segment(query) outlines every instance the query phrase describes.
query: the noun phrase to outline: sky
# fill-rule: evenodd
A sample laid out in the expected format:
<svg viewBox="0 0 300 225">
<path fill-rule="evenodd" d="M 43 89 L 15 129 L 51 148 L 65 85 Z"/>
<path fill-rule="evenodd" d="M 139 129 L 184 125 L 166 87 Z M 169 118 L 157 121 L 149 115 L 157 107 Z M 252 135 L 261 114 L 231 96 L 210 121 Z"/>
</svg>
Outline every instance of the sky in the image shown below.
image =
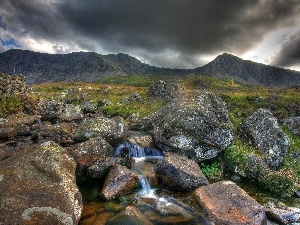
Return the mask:
<svg viewBox="0 0 300 225">
<path fill-rule="evenodd" d="M 300 71 L 300 0 L 295 0 L 0 0 L 0 52 L 15 48 L 30 50 L 38 52 L 64 54 L 72 52 L 85 51 L 107 54 L 125 53 L 135 57 L 144 62 L 154 66 L 173 68 L 195 68 L 206 64 L 224 52 L 232 54 L 244 59 L 266 64 Z"/>
</svg>

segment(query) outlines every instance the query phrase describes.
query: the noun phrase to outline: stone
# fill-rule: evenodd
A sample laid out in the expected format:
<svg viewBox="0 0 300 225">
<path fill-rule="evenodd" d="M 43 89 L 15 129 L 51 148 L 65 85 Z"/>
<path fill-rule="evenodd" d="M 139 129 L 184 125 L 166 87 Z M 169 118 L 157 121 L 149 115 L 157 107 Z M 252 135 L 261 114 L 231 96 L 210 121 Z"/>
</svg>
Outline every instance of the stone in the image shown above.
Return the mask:
<svg viewBox="0 0 300 225">
<path fill-rule="evenodd" d="M 178 155 L 170 152 L 165 152 L 165 158 L 157 162 L 156 171 L 157 175 L 165 186 L 171 189 L 180 190 L 191 190 L 203 185 L 207 185 L 208 181 L 201 171 L 199 165 L 193 161 L 183 156 Z"/>
<path fill-rule="evenodd" d="M 105 180 L 104 183 L 101 193 L 103 197 L 107 200 L 129 193 L 139 187 L 139 183 L 137 175 L 136 175 L 125 167 L 125 166 L 118 165 L 114 165 L 110 170 L 108 175 Z"/>
<path fill-rule="evenodd" d="M 96 204 L 91 203 L 89 204 L 84 204 L 83 206 L 83 210 L 81 214 L 81 218 L 79 219 L 83 220 L 87 218 L 91 217 L 96 214 L 97 206 Z"/>
<path fill-rule="evenodd" d="M 136 225 L 142 225 L 140 224 L 147 225 L 153 225 L 136 207 L 132 206 L 128 206 L 112 218 L 105 224 L 108 225 L 117 225 L 121 224 Z"/>
<path fill-rule="evenodd" d="M 259 109 L 242 123 L 240 125 L 238 128 L 239 133 L 240 133 L 242 138 L 257 148 L 266 159 L 266 161 L 270 168 L 275 169 L 279 167 L 283 163 L 285 156 L 290 144 L 288 138 L 279 126 L 277 120 L 269 110 L 265 109 Z"/>
<path fill-rule="evenodd" d="M 217 96 L 205 90 L 198 90 L 189 92 L 167 103 L 164 107 L 159 110 L 152 120 L 154 129 L 153 132 L 155 143 L 159 148 L 165 151 L 172 151 L 186 156 L 198 162 L 206 159 L 210 159 L 217 156 L 217 154 L 229 146 L 233 139 L 233 134 L 232 125 L 229 119 L 227 108 L 225 103 Z"/>
<path fill-rule="evenodd" d="M 92 118 L 87 118 L 81 123 L 80 124 L 75 134 L 74 139 L 78 142 L 82 142 L 87 140 L 91 138 L 99 136 L 106 139 L 109 143 L 120 143 L 128 134 L 128 127 L 123 118 L 120 117 L 108 118 L 101 116 L 100 117 Z"/>
<path fill-rule="evenodd" d="M 100 137 L 96 137 L 98 138 L 92 138 L 88 140 L 77 145 L 74 149 L 70 151 L 70 153 L 74 158 L 76 160 L 77 166 L 76 170 L 77 182 L 84 182 L 86 177 L 87 177 L 87 171 L 88 167 L 92 166 L 96 161 L 100 160 L 104 160 L 108 157 L 113 157 L 114 153 L 113 147 L 102 138 Z"/>
<path fill-rule="evenodd" d="M 273 220 L 281 224 L 290 224 L 300 222 L 300 208 L 287 207 L 285 204 L 278 202 L 279 203 L 269 202 L 265 204 L 265 208 L 266 214 L 268 218 Z"/>
<path fill-rule="evenodd" d="M 138 145 L 143 147 L 154 148 L 155 146 L 154 140 L 152 135 L 146 132 L 138 131 L 131 131 L 130 134 L 131 135 L 127 138 L 128 142 L 129 142 L 133 144 Z"/>
<path fill-rule="evenodd" d="M 51 100 L 41 99 L 40 100 L 38 104 L 39 108 L 39 115 L 41 116 L 41 120 L 45 121 L 49 121 L 53 123 L 57 122 L 62 112 L 63 108 L 63 103 L 59 101 L 55 100 Z"/>
<path fill-rule="evenodd" d="M 95 113 L 96 111 L 96 105 L 91 101 L 87 101 L 86 103 L 85 101 L 81 107 L 83 112 L 86 113 Z"/>
<path fill-rule="evenodd" d="M 109 219 L 113 217 L 114 213 L 112 212 L 103 212 L 98 214 L 97 215 L 97 216 L 94 221 L 93 224 L 94 225 L 105 225 Z"/>
<path fill-rule="evenodd" d="M 78 121 L 82 120 L 83 116 L 80 106 L 76 106 L 72 104 L 65 104 L 62 106 L 61 113 L 58 114 L 58 119 L 61 123 L 62 122 Z"/>
<path fill-rule="evenodd" d="M 297 135 L 300 136 L 300 117 L 288 117 L 290 118 L 286 118 L 283 123 L 285 125 L 292 131 L 292 133 Z"/>
<path fill-rule="evenodd" d="M 174 98 L 178 97 L 182 92 L 184 89 L 184 87 L 182 85 L 173 83 L 167 83 L 164 81 L 161 80 L 159 81 L 150 87 L 148 95 L 148 99 L 151 100 L 156 100 L 169 101 Z"/>
<path fill-rule="evenodd" d="M 110 168 L 115 165 L 118 164 L 117 159 L 114 157 L 108 157 L 105 159 L 97 160 L 97 161 L 92 164 L 92 165 L 87 168 L 87 175 L 92 178 L 102 178 L 106 176 Z"/>
<path fill-rule="evenodd" d="M 216 183 L 205 186 L 200 187 L 195 190 L 194 195 L 196 200 L 207 216 L 213 221 L 215 225 L 233 225 L 231 224 L 240 225 L 265 225 L 267 222 L 265 213 L 264 208 L 244 191 L 231 181 L 221 181 Z"/>
<path fill-rule="evenodd" d="M 52 142 L 47 142 L 30 146 L 8 158 L 0 162 L 0 171 L 2 179 L 0 179 L 1 194 L 0 201 L 0 224 L 44 224 L 45 221 L 50 224 L 67 224 L 69 225 L 78 224 L 82 210 L 82 197 L 76 185 L 75 171 L 76 163 L 69 155 L 65 154 L 64 149 Z"/>
<path fill-rule="evenodd" d="M 23 75 L 19 75 L 11 76 L 0 72 L 0 96 L 5 96 L 5 97 L 13 95 L 17 95 L 24 96 L 28 95 L 28 94 L 30 90 L 26 83 L 25 78 Z"/>
</svg>

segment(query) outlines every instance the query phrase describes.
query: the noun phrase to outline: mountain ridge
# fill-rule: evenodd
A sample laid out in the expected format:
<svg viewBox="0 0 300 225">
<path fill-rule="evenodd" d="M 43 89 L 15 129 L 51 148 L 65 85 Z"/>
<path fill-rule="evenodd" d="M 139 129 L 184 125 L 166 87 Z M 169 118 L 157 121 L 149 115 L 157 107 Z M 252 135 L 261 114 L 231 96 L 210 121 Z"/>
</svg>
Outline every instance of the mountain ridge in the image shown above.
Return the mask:
<svg viewBox="0 0 300 225">
<path fill-rule="evenodd" d="M 217 56 L 214 60 L 203 66 L 192 69 L 179 69 L 163 68 L 152 66 L 142 62 L 136 58 L 123 53 L 103 55 L 93 52 L 74 52 L 66 54 L 50 54 L 18 49 L 12 49 L 0 54 L 0 71 L 11 75 L 18 74 L 25 74 L 27 83 L 57 82 L 55 81 L 83 81 L 90 82 L 98 80 L 103 77 L 111 75 L 149 74 L 170 75 L 183 75 L 192 74 L 234 79 L 249 84 L 283 87 L 300 85 L 300 72 L 262 64 L 242 59 L 236 56 L 226 53 Z"/>
</svg>

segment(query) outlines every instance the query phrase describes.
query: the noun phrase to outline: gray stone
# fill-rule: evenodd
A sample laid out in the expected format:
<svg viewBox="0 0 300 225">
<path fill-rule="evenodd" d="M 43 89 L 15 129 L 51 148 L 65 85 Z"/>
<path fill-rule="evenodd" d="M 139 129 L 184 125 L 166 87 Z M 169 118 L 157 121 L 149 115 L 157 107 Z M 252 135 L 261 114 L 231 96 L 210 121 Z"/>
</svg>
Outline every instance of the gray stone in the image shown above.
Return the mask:
<svg viewBox="0 0 300 225">
<path fill-rule="evenodd" d="M 279 203 L 279 201 L 276 205 L 274 202 L 269 202 L 265 204 L 265 206 L 266 214 L 268 218 L 280 223 L 281 224 L 290 224 L 298 222 L 300 222 L 300 208 L 296 208 L 290 207 L 287 206 L 282 203 Z"/>
<path fill-rule="evenodd" d="M 94 118 L 88 118 L 83 121 L 79 126 L 75 134 L 74 139 L 79 142 L 81 142 L 89 139 L 95 137 L 99 136 L 106 139 L 109 143 L 112 143 L 119 142 L 123 139 L 128 135 L 128 127 L 123 118 L 119 117 L 110 118 L 102 117 L 98 117 Z"/>
<path fill-rule="evenodd" d="M 226 104 L 217 96 L 207 91 L 201 90 L 197 91 L 186 93 L 180 98 L 174 99 L 166 104 L 162 109 L 158 111 L 153 120 L 154 131 L 153 132 L 156 145 L 160 148 L 166 151 L 173 151 L 191 158 L 196 161 L 200 161 L 216 157 L 218 153 L 226 148 L 233 141 L 233 134 L 232 125 L 229 119 Z"/>
<path fill-rule="evenodd" d="M 249 117 L 240 125 L 238 129 L 243 139 L 258 148 L 258 149 L 264 156 L 270 168 L 275 169 L 279 167 L 283 163 L 286 152 L 289 147 L 289 140 L 288 138 L 279 126 L 276 118 L 272 114 L 269 110 L 265 109 L 260 109 Z"/>
<path fill-rule="evenodd" d="M 151 100 L 158 100 L 169 101 L 174 98 L 178 97 L 179 95 L 183 90 L 184 89 L 182 85 L 171 83 L 167 83 L 161 80 L 159 81 L 150 87 L 148 95 L 148 99 Z"/>
</svg>

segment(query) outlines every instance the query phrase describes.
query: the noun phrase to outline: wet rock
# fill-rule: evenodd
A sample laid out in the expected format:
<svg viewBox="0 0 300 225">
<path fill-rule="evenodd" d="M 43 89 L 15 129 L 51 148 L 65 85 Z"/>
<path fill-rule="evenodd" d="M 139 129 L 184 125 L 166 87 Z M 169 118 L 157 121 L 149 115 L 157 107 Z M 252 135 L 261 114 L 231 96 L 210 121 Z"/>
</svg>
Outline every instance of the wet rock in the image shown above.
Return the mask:
<svg viewBox="0 0 300 225">
<path fill-rule="evenodd" d="M 81 218 L 79 219 L 83 220 L 87 218 L 91 217 L 96 214 L 97 206 L 96 204 L 93 204 L 93 202 L 89 204 L 84 204 L 83 206 L 83 210 L 81 214 Z"/>
<path fill-rule="evenodd" d="M 281 224 L 290 224 L 300 222 L 300 208 L 297 208 L 289 207 L 281 203 L 280 203 L 269 202 L 265 204 L 265 208 L 266 214 L 268 218 L 273 220 Z"/>
<path fill-rule="evenodd" d="M 218 97 L 207 91 L 199 90 L 184 95 L 171 101 L 156 114 L 153 120 L 154 131 L 153 129 L 155 143 L 160 149 L 168 151 L 173 151 L 191 158 L 196 161 L 199 161 L 216 157 L 218 153 L 227 147 L 233 139 L 233 134 L 232 125 L 229 119 L 225 103 Z"/>
<path fill-rule="evenodd" d="M 98 214 L 97 215 L 97 216 L 94 221 L 93 224 L 94 225 L 105 225 L 109 219 L 113 217 L 114 213 L 110 212 L 103 212 Z"/>
<path fill-rule="evenodd" d="M 145 132 L 137 131 L 132 131 L 131 130 L 130 135 L 127 139 L 130 143 L 144 147 L 153 148 L 155 147 L 154 140 L 151 134 Z"/>
<path fill-rule="evenodd" d="M 83 219 L 79 221 L 79 225 L 92 225 L 95 220 L 97 216 L 95 213 L 94 215 L 93 215 L 90 217 Z"/>
<path fill-rule="evenodd" d="M 115 165 L 110 170 L 108 175 L 105 180 L 101 193 L 106 200 L 111 199 L 118 196 L 129 193 L 139 187 L 139 183 L 138 178 L 135 174 L 126 168 L 125 166 Z"/>
<path fill-rule="evenodd" d="M 78 142 L 86 141 L 87 140 L 91 138 L 99 136 L 106 139 L 109 143 L 119 142 L 128 135 L 128 127 L 123 118 L 119 117 L 109 118 L 101 117 L 98 117 L 94 118 L 88 118 L 83 121 L 79 126 L 75 134 L 74 139 Z"/>
<path fill-rule="evenodd" d="M 85 181 L 85 180 L 87 176 L 87 171 L 88 167 L 92 166 L 94 162 L 100 160 L 104 161 L 107 157 L 111 157 L 115 154 L 114 153 L 113 147 L 102 138 L 100 137 L 96 137 L 98 138 L 92 138 L 85 142 L 83 142 L 76 146 L 77 147 L 70 152 L 70 153 L 74 158 L 76 160 L 77 166 L 76 170 L 77 182 Z"/>
<path fill-rule="evenodd" d="M 284 120 L 284 125 L 286 125 L 292 132 L 292 133 L 297 135 L 300 136 L 300 117 L 290 117 Z"/>
<path fill-rule="evenodd" d="M 289 147 L 289 140 L 282 130 L 279 126 L 276 118 L 272 114 L 269 110 L 265 109 L 260 109 L 249 117 L 240 125 L 238 129 L 243 139 L 258 148 L 265 158 L 270 168 L 275 169 L 279 167 L 283 163 L 286 152 Z"/>
<path fill-rule="evenodd" d="M 220 181 L 220 182 L 197 188 L 194 193 L 195 193 L 195 198 L 198 203 L 207 215 L 208 217 L 212 219 L 215 225 L 233 225 L 231 224 L 240 225 L 263 225 L 267 223 L 264 208 L 252 198 L 244 191 L 231 181 Z"/>
<path fill-rule="evenodd" d="M 150 87 L 148 95 L 148 99 L 151 100 L 158 100 L 169 101 L 174 98 L 178 97 L 182 92 L 184 89 L 182 85 L 171 83 L 167 83 L 161 80 L 160 81 Z"/>
<path fill-rule="evenodd" d="M 117 225 L 121 224 L 136 225 L 142 225 L 140 224 L 147 225 L 153 225 L 136 207 L 132 206 L 127 206 L 125 209 L 120 212 L 115 216 L 109 220 L 106 224 L 107 225 Z"/>
<path fill-rule="evenodd" d="M 103 160 L 98 160 L 92 164 L 92 165 L 87 168 L 87 175 L 92 178 L 102 178 L 106 176 L 109 170 L 112 166 L 117 164 L 116 162 L 116 158 L 112 157 L 109 157 Z"/>
<path fill-rule="evenodd" d="M 26 148 L 23 151 L 16 154 L 7 159 L 0 162 L 0 184 L 1 188 L 0 207 L 0 221 L 4 224 L 44 224 L 45 220 L 49 224 L 67 224 L 72 225 L 78 223 L 82 210 L 82 204 L 81 195 L 76 185 L 75 171 L 76 163 L 71 157 L 64 153 L 64 149 L 60 147 L 52 142 L 47 142 L 41 145 L 37 144 Z"/>
<path fill-rule="evenodd" d="M 160 178 L 163 184 L 169 188 L 179 190 L 191 190 L 203 185 L 207 185 L 208 181 L 201 171 L 199 165 L 193 161 L 183 156 L 180 156 L 174 153 L 167 152 L 165 153 L 166 157 L 164 159 L 157 162 L 156 172 L 158 177 Z"/>
</svg>

